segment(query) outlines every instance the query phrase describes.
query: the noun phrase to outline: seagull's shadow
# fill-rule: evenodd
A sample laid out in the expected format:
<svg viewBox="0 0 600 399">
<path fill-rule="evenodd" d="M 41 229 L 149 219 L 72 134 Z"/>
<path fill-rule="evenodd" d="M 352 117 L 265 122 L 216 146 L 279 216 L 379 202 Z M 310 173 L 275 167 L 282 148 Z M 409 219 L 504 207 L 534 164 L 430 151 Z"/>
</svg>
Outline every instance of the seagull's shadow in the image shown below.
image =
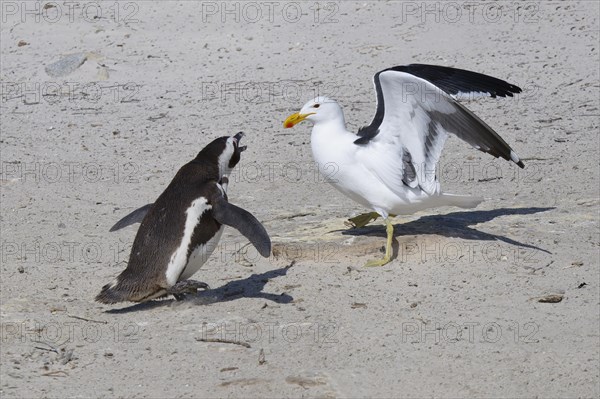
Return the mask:
<svg viewBox="0 0 600 399">
<path fill-rule="evenodd" d="M 443 215 L 435 215 L 425 216 L 413 221 L 405 223 L 400 223 L 394 226 L 394 236 L 416 235 L 431 234 L 463 239 L 470 240 L 495 241 L 501 241 L 513 245 L 542 251 L 550 254 L 551 252 L 533 245 L 522 243 L 504 236 L 482 232 L 470 226 L 489 221 L 499 216 L 512 215 L 528 215 L 555 209 L 551 207 L 545 208 L 506 208 L 484 211 L 473 211 L 455 212 Z M 366 226 L 361 228 L 351 229 L 343 231 L 342 234 L 358 236 L 362 235 L 386 237 L 385 226 Z"/>
<path fill-rule="evenodd" d="M 231 281 L 220 287 L 201 291 L 195 294 L 188 294 L 184 300 L 185 304 L 205 305 L 220 302 L 226 302 L 242 298 L 260 298 L 282 304 L 291 303 L 294 298 L 286 293 L 278 294 L 274 294 L 262 292 L 265 286 L 270 280 L 278 277 L 285 276 L 294 263 L 292 262 L 289 266 L 259 274 L 254 274 L 244 279 Z M 150 301 L 118 309 L 112 309 L 105 311 L 105 313 L 114 314 L 120 314 L 151 309 L 173 305 L 174 299 L 159 300 Z"/>
</svg>

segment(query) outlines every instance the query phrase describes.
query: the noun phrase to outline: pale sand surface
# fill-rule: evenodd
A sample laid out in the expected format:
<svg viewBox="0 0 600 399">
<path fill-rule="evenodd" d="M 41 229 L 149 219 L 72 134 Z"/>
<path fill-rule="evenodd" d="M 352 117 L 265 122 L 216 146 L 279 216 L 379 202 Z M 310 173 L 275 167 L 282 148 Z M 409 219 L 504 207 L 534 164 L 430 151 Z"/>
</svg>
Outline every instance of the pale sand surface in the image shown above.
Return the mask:
<svg viewBox="0 0 600 399">
<path fill-rule="evenodd" d="M 36 3 L 3 2 L 1 36 L 1 227 L 2 253 L 0 306 L 2 322 L 0 396 L 9 397 L 599 397 L 599 384 L 599 57 L 599 5 L 595 2 L 524 2 L 518 11 L 514 2 L 502 2 L 502 15 L 488 3 L 457 9 L 429 1 L 427 15 L 416 2 L 348 2 L 316 9 L 313 2 L 262 4 L 261 15 L 242 2 L 225 10 L 221 2 L 121 2 L 116 18 L 114 2 L 40 8 L 41 17 L 21 12 Z M 443 208 L 395 219 L 395 260 L 383 268 L 365 269 L 361 265 L 380 254 L 386 232 L 380 221 L 358 231 L 346 231 L 343 220 L 364 210 L 317 177 L 311 163 L 309 123 L 284 131 L 281 122 L 317 92 L 339 99 L 352 130 L 369 122 L 375 108 L 371 76 L 380 69 L 413 62 L 441 64 L 483 72 L 522 86 L 524 94 L 511 99 L 480 99 L 467 105 L 501 134 L 525 161 L 526 170 L 479 152 L 452 137 L 442 158 L 442 184 L 447 192 L 483 195 L 489 199 L 474 210 Z M 123 215 L 157 197 L 179 168 L 213 138 L 244 130 L 247 149 L 229 187 L 230 201 L 252 212 L 267 227 L 274 244 L 274 255 L 267 260 L 239 250 L 247 241 L 233 229 L 226 229 L 219 248 L 195 278 L 209 283 L 213 289 L 178 303 L 168 300 L 142 305 L 103 306 L 92 301 L 99 290 L 125 267 L 135 227 L 109 234 L 108 228 Z M 73 53 L 83 53 L 87 61 L 66 76 L 50 77 L 45 67 Z M 559 303 L 539 303 L 540 296 L 562 295 Z M 205 342 L 201 339 L 222 339 L 250 344 Z"/>
</svg>

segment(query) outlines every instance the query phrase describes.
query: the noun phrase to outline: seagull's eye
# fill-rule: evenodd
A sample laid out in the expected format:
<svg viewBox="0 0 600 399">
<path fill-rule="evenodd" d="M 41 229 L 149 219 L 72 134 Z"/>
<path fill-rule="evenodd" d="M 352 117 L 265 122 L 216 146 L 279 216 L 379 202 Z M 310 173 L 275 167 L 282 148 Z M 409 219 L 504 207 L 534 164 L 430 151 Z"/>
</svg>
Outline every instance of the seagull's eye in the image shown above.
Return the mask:
<svg viewBox="0 0 600 399">
<path fill-rule="evenodd" d="M 320 106 L 320 104 L 315 104 L 314 103 L 313 108 L 319 108 Z"/>
</svg>

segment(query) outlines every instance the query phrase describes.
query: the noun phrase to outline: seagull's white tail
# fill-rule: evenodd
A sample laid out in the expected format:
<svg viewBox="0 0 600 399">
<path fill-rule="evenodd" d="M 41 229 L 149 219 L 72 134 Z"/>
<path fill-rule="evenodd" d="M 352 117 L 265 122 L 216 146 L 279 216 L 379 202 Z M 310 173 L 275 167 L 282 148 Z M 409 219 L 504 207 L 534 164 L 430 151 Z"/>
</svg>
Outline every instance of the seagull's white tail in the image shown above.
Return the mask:
<svg viewBox="0 0 600 399">
<path fill-rule="evenodd" d="M 483 197 L 473 196 L 458 195 L 445 193 L 442 193 L 439 197 L 442 206 L 455 206 L 463 208 L 473 208 L 480 204 L 484 199 Z"/>
</svg>

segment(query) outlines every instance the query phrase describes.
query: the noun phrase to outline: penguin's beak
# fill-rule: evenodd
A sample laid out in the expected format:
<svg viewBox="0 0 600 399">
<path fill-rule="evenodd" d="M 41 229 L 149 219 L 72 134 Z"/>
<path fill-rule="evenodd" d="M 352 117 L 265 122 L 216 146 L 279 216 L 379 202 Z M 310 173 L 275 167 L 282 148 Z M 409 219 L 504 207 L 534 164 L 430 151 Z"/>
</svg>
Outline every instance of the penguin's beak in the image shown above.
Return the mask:
<svg viewBox="0 0 600 399">
<path fill-rule="evenodd" d="M 245 134 L 242 132 L 240 132 L 233 136 L 236 144 L 237 150 L 238 152 L 242 152 L 246 150 L 247 148 L 247 146 L 239 146 L 239 143 L 241 139 Z"/>
<path fill-rule="evenodd" d="M 284 122 L 284 128 L 290 128 L 303 121 L 304 120 L 309 116 L 314 114 L 316 113 L 299 114 L 301 113 L 295 113 L 287 117 L 287 118 Z"/>
</svg>

